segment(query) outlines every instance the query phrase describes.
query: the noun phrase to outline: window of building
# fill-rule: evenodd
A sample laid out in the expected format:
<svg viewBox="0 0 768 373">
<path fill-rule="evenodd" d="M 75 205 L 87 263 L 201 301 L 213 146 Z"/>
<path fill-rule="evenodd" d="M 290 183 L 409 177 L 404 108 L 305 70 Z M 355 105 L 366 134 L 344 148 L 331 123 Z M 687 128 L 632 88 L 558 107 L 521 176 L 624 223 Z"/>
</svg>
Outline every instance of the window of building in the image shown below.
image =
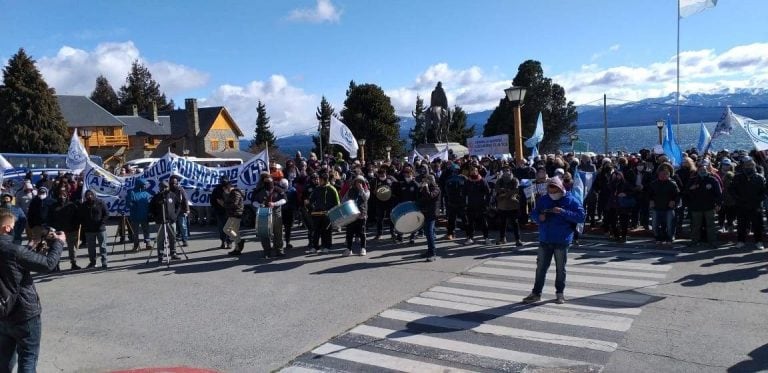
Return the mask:
<svg viewBox="0 0 768 373">
<path fill-rule="evenodd" d="M 212 139 L 211 141 L 210 139 L 211 146 L 211 150 L 214 151 L 218 151 L 219 149 L 219 140 L 217 139 Z"/>
<path fill-rule="evenodd" d="M 114 127 L 107 127 L 103 128 L 103 134 L 106 136 L 114 136 Z"/>
<path fill-rule="evenodd" d="M 146 138 L 145 136 L 145 143 L 148 144 L 153 144 L 153 140 L 154 141 L 152 137 L 151 136 L 147 136 Z"/>
<path fill-rule="evenodd" d="M 235 149 L 235 143 L 234 139 L 230 138 L 228 138 L 227 141 L 227 148 L 231 149 Z"/>
</svg>

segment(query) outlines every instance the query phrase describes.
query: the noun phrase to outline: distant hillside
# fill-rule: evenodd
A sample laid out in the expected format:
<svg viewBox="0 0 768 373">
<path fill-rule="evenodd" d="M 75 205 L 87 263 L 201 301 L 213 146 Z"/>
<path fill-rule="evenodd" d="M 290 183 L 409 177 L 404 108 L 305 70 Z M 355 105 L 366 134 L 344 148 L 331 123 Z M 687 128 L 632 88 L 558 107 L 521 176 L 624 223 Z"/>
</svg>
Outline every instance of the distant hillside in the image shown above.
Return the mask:
<svg viewBox="0 0 768 373">
<path fill-rule="evenodd" d="M 722 114 L 725 106 L 730 105 L 735 113 L 756 119 L 768 119 L 768 90 L 757 89 L 755 90 L 738 90 L 734 93 L 702 94 L 693 94 L 685 97 L 681 96 L 680 123 L 714 122 L 718 120 Z M 608 123 L 612 127 L 623 127 L 647 125 L 655 125 L 656 120 L 671 115 L 675 121 L 677 113 L 675 103 L 675 94 L 665 97 L 644 99 L 640 101 L 616 105 L 607 105 L 607 112 Z M 603 106 L 582 106 L 577 109 L 579 113 L 578 128 L 597 128 L 603 126 Z"/>
<path fill-rule="evenodd" d="M 755 89 L 753 90 L 738 90 L 732 93 L 700 94 L 694 94 L 681 98 L 681 123 L 713 122 L 719 119 L 726 105 L 730 105 L 735 113 L 756 119 L 768 119 L 768 89 Z M 676 118 L 675 94 L 664 97 L 654 98 L 618 105 L 611 105 L 607 107 L 609 126 L 614 127 L 623 127 L 649 125 L 655 125 L 656 119 L 665 118 L 668 114 Z M 307 155 L 313 146 L 311 136 L 307 134 L 298 134 L 278 139 L 277 144 L 283 152 L 291 154 L 298 150 Z M 598 128 L 603 126 L 603 106 L 581 106 L 576 109 L 579 113 L 578 127 L 586 129 L 591 128 Z M 482 135 L 484 126 L 493 110 L 488 110 L 468 114 L 468 126 L 475 125 L 475 135 Z M 415 125 L 415 121 L 411 116 L 401 117 L 400 128 L 400 138 L 407 142 L 406 148 L 410 148 L 409 132 Z M 246 150 L 250 143 L 250 140 L 241 140 L 241 148 Z"/>
</svg>

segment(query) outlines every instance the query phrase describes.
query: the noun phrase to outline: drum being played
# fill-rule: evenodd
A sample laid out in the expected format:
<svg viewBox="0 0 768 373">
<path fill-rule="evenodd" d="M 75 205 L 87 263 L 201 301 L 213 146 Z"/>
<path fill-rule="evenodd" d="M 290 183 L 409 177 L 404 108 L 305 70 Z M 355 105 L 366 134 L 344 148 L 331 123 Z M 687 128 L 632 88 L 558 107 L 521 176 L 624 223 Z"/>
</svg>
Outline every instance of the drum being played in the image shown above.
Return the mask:
<svg viewBox="0 0 768 373">
<path fill-rule="evenodd" d="M 259 207 L 256 212 L 255 225 L 256 236 L 260 238 L 269 238 L 272 231 L 273 222 L 272 215 L 272 208 L 266 207 Z"/>
<path fill-rule="evenodd" d="M 328 217 L 331 223 L 334 228 L 338 228 L 343 227 L 357 220 L 360 216 L 360 212 L 354 201 L 349 200 L 337 206 L 336 206 L 328 211 Z"/>
<path fill-rule="evenodd" d="M 396 231 L 403 234 L 407 234 L 412 233 L 420 229 L 423 225 L 425 221 L 425 218 L 414 202 L 410 201 L 406 202 L 403 202 L 394 207 L 391 212 L 390 217 Z"/>
<path fill-rule="evenodd" d="M 390 186 L 388 185 L 381 185 L 376 189 L 376 193 L 375 194 L 377 199 L 383 202 L 389 201 L 391 199 L 392 195 L 392 190 Z"/>
</svg>

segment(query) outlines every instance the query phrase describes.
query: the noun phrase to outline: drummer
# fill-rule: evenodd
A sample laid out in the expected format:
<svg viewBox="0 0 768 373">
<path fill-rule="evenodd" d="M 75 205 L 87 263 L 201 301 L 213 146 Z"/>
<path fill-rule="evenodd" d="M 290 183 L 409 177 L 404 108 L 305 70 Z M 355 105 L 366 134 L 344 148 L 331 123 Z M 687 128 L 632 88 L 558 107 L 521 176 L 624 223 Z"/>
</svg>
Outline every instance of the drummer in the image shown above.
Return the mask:
<svg viewBox="0 0 768 373">
<path fill-rule="evenodd" d="M 263 250 L 265 259 L 276 257 L 285 257 L 283 246 L 283 237 L 282 206 L 287 202 L 285 191 L 281 188 L 275 186 L 274 180 L 271 176 L 267 176 L 262 179 L 262 186 L 258 189 L 254 191 L 252 203 L 257 212 L 256 220 L 258 217 L 258 211 L 262 208 L 269 208 L 272 216 L 272 224 L 268 229 L 268 233 L 263 235 L 257 231 Z"/>
<path fill-rule="evenodd" d="M 397 198 L 397 203 L 401 203 L 411 201 L 416 201 L 419 195 L 419 184 L 414 180 L 413 170 L 409 167 L 403 169 L 403 181 L 398 182 L 394 190 Z M 409 244 L 415 244 L 415 232 L 410 234 Z M 403 242 L 403 238 L 401 233 L 397 233 L 396 240 L 399 244 Z"/>
<path fill-rule="evenodd" d="M 357 236 L 360 242 L 360 247 L 359 256 L 366 256 L 366 235 L 365 230 L 367 215 L 367 209 L 370 192 L 368 184 L 364 176 L 359 175 L 354 178 L 352 187 L 345 193 L 344 201 L 354 201 L 360 213 L 358 219 L 354 222 L 346 226 L 346 249 L 342 256 L 348 256 L 351 254 L 354 237 Z"/>
<path fill-rule="evenodd" d="M 313 233 L 309 253 L 317 253 L 320 249 L 321 240 L 322 242 L 322 254 L 328 253 L 332 245 L 332 234 L 330 221 L 327 215 L 328 211 L 339 204 L 339 197 L 336 189 L 328 183 L 329 177 L 327 173 L 322 172 L 318 176 L 318 182 L 317 186 L 312 192 L 309 198 L 309 207 L 312 218 L 313 226 Z"/>
<path fill-rule="evenodd" d="M 376 177 L 371 180 L 371 190 L 375 191 L 374 198 L 369 200 L 372 209 L 375 210 L 376 229 L 376 234 L 373 240 L 378 240 L 382 234 L 384 220 L 390 215 L 393 199 L 393 186 L 396 181 L 391 177 L 387 175 L 386 166 L 381 166 L 378 170 Z M 393 223 L 390 219 L 389 226 L 389 232 L 392 238 L 395 239 Z"/>
</svg>

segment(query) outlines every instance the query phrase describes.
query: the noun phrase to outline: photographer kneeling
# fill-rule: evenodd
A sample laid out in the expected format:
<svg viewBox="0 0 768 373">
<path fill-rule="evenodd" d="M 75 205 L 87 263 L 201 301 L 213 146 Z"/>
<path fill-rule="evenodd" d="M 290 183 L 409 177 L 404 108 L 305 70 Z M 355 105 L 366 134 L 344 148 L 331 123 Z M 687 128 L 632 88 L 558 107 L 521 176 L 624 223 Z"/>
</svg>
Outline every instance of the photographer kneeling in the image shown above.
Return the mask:
<svg viewBox="0 0 768 373">
<path fill-rule="evenodd" d="M 38 242 L 32 242 L 29 248 L 12 243 L 15 217 L 11 211 L 0 208 L 0 278 L 3 282 L 3 286 L 12 291 L 9 298 L 3 297 L 2 302 L 10 302 L 2 305 L 2 310 L 9 310 L 0 319 L 0 372 L 12 372 L 18 356 L 19 372 L 35 372 L 37 363 L 41 338 L 41 305 L 30 271 L 49 272 L 57 267 L 66 237 L 61 231 L 45 237 L 48 248 L 47 253 L 41 254 L 33 250 Z"/>
</svg>

